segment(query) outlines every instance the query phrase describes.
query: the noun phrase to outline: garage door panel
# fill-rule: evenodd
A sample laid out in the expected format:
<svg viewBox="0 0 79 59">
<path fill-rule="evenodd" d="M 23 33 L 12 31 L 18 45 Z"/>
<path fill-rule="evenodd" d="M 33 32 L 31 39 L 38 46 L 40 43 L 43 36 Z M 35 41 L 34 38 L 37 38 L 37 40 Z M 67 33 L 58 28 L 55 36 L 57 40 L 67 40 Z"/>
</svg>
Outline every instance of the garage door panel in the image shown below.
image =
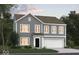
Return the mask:
<svg viewBox="0 0 79 59">
<path fill-rule="evenodd" d="M 45 41 L 44 46 L 47 48 L 64 48 L 64 38 L 44 38 L 44 43 Z"/>
</svg>

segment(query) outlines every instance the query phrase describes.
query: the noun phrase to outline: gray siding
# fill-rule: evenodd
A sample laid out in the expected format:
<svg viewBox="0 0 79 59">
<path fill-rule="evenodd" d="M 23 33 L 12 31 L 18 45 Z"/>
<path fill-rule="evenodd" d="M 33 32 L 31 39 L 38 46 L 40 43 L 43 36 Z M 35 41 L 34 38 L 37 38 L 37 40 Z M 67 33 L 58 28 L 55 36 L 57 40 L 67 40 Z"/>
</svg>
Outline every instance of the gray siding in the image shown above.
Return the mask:
<svg viewBox="0 0 79 59">
<path fill-rule="evenodd" d="M 35 30 L 35 24 L 40 24 L 41 26 L 41 33 L 44 31 L 42 30 L 43 26 L 42 28 L 43 24 L 34 18 L 30 15 L 27 16 L 27 17 L 23 18 L 23 19 L 18 21 L 17 24 L 17 30 L 19 31 L 17 31 L 21 38 L 21 36 L 24 37 L 22 36 L 29 37 L 30 37 L 30 44 L 33 45 L 33 36 L 30 34 L 35 32 L 34 28 Z M 20 33 L 20 24 L 30 24 L 30 33 Z M 30 17 L 31 17 L 31 21 L 28 21 L 28 17 Z"/>
<path fill-rule="evenodd" d="M 30 15 L 27 16 L 17 22 L 17 33 L 21 36 L 19 37 L 24 37 L 22 36 L 26 37 L 30 37 L 30 44 L 33 45 L 33 35 L 32 37 L 31 33 L 35 33 L 35 29 L 34 31 L 35 27 L 35 24 L 40 24 L 41 25 L 41 29 L 40 27 L 41 31 L 39 32 L 44 33 L 44 24 L 43 24 L 39 21 Z M 20 24 L 30 24 L 30 33 L 20 33 Z M 51 26 L 53 26 L 53 25 L 49 25 L 49 34 L 45 34 L 43 35 L 47 35 L 60 36 L 65 36 L 65 31 L 64 34 L 58 34 L 58 32 L 57 30 L 57 34 L 52 34 L 51 31 Z M 31 17 L 31 21 L 28 21 L 28 17 Z M 54 25 L 56 26 L 57 26 L 57 29 L 59 25 Z M 64 28 L 66 28 L 65 25 L 64 26 L 63 24 Z"/>
</svg>

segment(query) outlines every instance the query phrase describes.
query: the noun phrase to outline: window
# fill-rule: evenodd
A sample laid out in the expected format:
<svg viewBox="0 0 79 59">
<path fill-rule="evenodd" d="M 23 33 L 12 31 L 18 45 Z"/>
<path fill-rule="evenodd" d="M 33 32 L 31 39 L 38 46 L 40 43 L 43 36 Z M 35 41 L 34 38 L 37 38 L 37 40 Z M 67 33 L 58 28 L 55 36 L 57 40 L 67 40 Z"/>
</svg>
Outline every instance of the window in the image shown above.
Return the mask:
<svg viewBox="0 0 79 59">
<path fill-rule="evenodd" d="M 64 26 L 59 26 L 58 29 L 58 33 L 60 34 L 64 34 Z"/>
<path fill-rule="evenodd" d="M 31 21 L 31 17 L 28 17 L 28 21 Z"/>
<path fill-rule="evenodd" d="M 40 33 L 40 25 L 39 24 L 35 24 L 35 33 Z"/>
<path fill-rule="evenodd" d="M 45 25 L 44 28 L 44 33 L 49 33 L 49 25 Z"/>
<path fill-rule="evenodd" d="M 22 46 L 29 45 L 29 37 L 20 37 L 20 46 Z"/>
<path fill-rule="evenodd" d="M 51 32 L 52 34 L 56 34 L 57 32 L 57 27 L 55 26 L 51 26 Z"/>
<path fill-rule="evenodd" d="M 28 24 L 20 24 L 20 32 L 24 32 L 29 33 L 30 31 L 30 25 Z"/>
</svg>

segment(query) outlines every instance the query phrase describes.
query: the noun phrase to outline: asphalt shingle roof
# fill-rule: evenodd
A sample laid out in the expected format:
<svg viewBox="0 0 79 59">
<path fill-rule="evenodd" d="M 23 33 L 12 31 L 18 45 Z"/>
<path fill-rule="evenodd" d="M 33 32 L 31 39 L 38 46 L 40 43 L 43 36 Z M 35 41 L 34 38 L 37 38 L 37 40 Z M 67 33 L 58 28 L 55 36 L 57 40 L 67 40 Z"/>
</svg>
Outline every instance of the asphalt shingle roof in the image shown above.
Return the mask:
<svg viewBox="0 0 79 59">
<path fill-rule="evenodd" d="M 16 14 L 13 16 L 17 19 L 16 20 L 22 17 L 23 16 L 25 15 L 21 14 Z"/>
<path fill-rule="evenodd" d="M 64 22 L 63 21 L 58 19 L 59 18 L 48 16 L 40 16 L 34 15 L 43 22 L 46 23 L 51 23 L 60 24 L 64 24 Z M 22 17 L 23 16 L 25 16 L 20 14 L 15 14 L 16 20 Z"/>
<path fill-rule="evenodd" d="M 45 23 L 52 23 L 63 24 L 64 22 L 63 21 L 58 19 L 59 18 L 47 16 L 35 16 Z"/>
</svg>

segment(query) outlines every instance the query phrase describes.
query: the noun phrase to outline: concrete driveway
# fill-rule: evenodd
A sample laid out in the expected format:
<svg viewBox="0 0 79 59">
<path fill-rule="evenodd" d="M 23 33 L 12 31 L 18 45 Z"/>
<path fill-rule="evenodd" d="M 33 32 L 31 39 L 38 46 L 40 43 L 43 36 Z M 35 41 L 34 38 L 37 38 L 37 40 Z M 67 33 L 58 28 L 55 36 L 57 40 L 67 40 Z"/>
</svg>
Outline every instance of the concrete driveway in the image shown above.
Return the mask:
<svg viewBox="0 0 79 59">
<path fill-rule="evenodd" d="M 79 53 L 79 50 L 77 49 L 65 48 L 55 48 L 53 49 L 58 51 L 58 53 Z"/>
</svg>

